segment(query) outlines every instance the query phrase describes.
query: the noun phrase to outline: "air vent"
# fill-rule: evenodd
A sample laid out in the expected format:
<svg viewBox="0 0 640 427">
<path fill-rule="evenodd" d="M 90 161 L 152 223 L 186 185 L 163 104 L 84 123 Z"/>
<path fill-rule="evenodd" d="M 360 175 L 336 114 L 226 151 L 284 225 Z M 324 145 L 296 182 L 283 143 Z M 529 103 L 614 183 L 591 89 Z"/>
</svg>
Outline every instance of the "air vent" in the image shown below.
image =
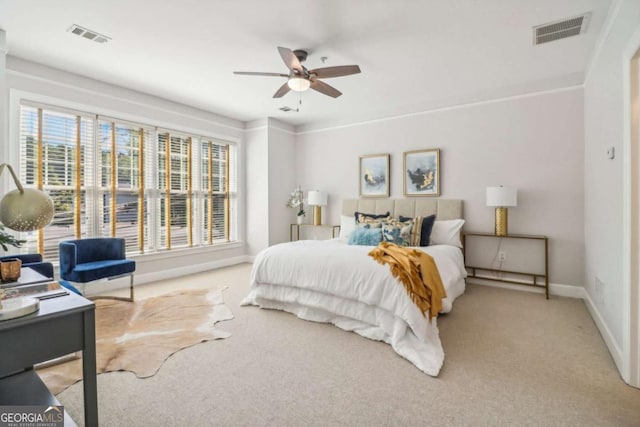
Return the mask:
<svg viewBox="0 0 640 427">
<path fill-rule="evenodd" d="M 533 27 L 533 44 L 537 45 L 585 33 L 591 16 L 590 12 L 586 13 L 586 14 L 578 16 Z"/>
<path fill-rule="evenodd" d="M 93 41 L 102 44 L 107 42 L 111 40 L 111 38 L 107 36 L 103 35 L 99 33 L 74 24 L 66 31 L 71 33 Z"/>
</svg>

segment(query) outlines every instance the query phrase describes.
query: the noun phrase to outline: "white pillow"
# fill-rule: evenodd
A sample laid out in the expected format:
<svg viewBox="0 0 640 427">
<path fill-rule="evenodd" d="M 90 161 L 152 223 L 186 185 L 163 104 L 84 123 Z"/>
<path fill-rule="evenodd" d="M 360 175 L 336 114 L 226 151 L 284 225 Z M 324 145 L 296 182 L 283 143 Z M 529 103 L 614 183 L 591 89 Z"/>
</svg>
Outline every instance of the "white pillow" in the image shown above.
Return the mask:
<svg viewBox="0 0 640 427">
<path fill-rule="evenodd" d="M 340 229 L 339 238 L 348 238 L 352 232 L 356 229 L 356 224 L 354 216 L 349 216 L 341 215 Z"/>
<path fill-rule="evenodd" d="M 465 222 L 464 220 L 460 219 L 454 220 L 436 220 L 433 227 L 430 238 L 430 244 L 433 245 L 443 244 L 450 245 L 462 248 L 462 245 L 460 235 L 460 231 Z"/>
</svg>

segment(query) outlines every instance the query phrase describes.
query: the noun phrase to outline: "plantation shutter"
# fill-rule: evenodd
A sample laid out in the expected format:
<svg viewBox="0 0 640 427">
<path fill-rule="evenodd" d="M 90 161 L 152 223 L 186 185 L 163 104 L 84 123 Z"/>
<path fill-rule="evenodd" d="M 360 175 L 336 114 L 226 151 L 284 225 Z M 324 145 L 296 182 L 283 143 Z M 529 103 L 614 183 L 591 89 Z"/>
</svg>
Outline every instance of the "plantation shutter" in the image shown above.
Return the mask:
<svg viewBox="0 0 640 427">
<path fill-rule="evenodd" d="M 157 139 L 158 173 L 158 183 L 161 194 L 160 199 L 160 221 L 161 225 L 160 240 L 160 246 L 168 249 L 179 246 L 188 246 L 191 221 L 191 201 L 189 195 L 192 176 L 190 175 L 192 158 L 191 145 L 192 141 L 190 137 L 167 131 L 159 130 Z"/>
<path fill-rule="evenodd" d="M 85 213 L 92 209 L 90 198 L 87 194 L 87 189 L 92 184 L 90 171 L 93 166 L 92 158 L 93 118 L 87 114 L 55 107 L 48 107 L 23 103 L 20 108 L 20 177 L 24 186 L 45 190 L 51 197 L 54 204 L 54 216 L 52 222 L 43 229 L 24 234 L 26 252 L 39 252 L 46 258 L 58 258 L 58 242 L 65 239 L 90 236 L 90 222 Z"/>
<path fill-rule="evenodd" d="M 76 238 L 113 236 L 125 238 L 127 253 L 146 253 L 166 249 L 218 244 L 237 240 L 237 147 L 229 142 L 149 126 L 109 117 L 23 101 L 20 108 L 20 166 L 18 171 L 24 186 L 43 189 L 52 196 L 55 210 L 53 221 L 42 230 L 21 234 L 20 238 L 27 240 L 24 252 L 41 252 L 47 259 L 58 259 L 58 245 L 61 240 Z"/>
<path fill-rule="evenodd" d="M 137 252 L 144 253 L 149 248 L 149 232 L 147 208 L 144 195 L 147 179 L 145 173 L 147 162 L 147 151 L 153 130 L 135 124 L 100 116 L 98 120 L 98 136 L 99 154 L 97 171 L 99 186 L 97 203 L 101 213 L 101 225 L 98 235 L 105 237 L 125 237 L 127 253 Z"/>
<path fill-rule="evenodd" d="M 230 165 L 235 165 L 235 146 L 227 143 L 222 143 L 203 138 L 200 143 L 201 147 L 201 179 L 204 234 L 203 242 L 210 244 L 231 241 L 231 235 L 235 236 L 235 228 L 231 231 L 235 224 L 230 223 L 230 212 L 236 210 L 236 199 L 237 185 L 235 177 L 235 172 Z"/>
</svg>

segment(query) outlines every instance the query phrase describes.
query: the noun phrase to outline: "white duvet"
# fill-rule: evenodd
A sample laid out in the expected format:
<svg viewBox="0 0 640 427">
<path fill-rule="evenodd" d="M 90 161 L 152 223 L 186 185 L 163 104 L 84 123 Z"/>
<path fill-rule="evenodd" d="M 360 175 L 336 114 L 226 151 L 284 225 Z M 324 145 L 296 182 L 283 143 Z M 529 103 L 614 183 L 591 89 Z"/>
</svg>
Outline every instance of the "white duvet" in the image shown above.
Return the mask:
<svg viewBox="0 0 640 427">
<path fill-rule="evenodd" d="M 299 241 L 275 245 L 260 252 L 255 258 L 251 279 L 251 291 L 240 305 L 256 305 L 263 308 L 283 310 L 292 313 L 305 320 L 330 323 L 368 338 L 389 343 L 397 353 L 413 363 L 418 369 L 432 376 L 437 376 L 444 362 L 444 353 L 439 336 L 436 317 L 429 322 L 409 297 L 403 285 L 391 275 L 389 266 L 376 263 L 368 254 L 373 246 L 352 246 L 339 239 L 322 241 Z M 450 311 L 454 299 L 464 292 L 466 274 L 461 249 L 446 245 L 435 245 L 420 249 L 431 255 L 437 264 L 447 295 L 443 303 L 442 313 Z"/>
</svg>

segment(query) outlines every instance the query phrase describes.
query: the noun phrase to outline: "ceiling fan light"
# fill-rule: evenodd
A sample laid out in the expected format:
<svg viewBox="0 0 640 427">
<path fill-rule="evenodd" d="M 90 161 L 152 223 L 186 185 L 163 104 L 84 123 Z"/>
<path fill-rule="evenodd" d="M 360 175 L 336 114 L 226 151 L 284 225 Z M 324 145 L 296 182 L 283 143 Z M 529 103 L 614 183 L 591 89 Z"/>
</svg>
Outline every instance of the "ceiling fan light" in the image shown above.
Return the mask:
<svg viewBox="0 0 640 427">
<path fill-rule="evenodd" d="M 288 85 L 291 90 L 299 92 L 306 91 L 310 86 L 310 81 L 307 79 L 300 77 L 291 77 L 288 81 Z"/>
</svg>

